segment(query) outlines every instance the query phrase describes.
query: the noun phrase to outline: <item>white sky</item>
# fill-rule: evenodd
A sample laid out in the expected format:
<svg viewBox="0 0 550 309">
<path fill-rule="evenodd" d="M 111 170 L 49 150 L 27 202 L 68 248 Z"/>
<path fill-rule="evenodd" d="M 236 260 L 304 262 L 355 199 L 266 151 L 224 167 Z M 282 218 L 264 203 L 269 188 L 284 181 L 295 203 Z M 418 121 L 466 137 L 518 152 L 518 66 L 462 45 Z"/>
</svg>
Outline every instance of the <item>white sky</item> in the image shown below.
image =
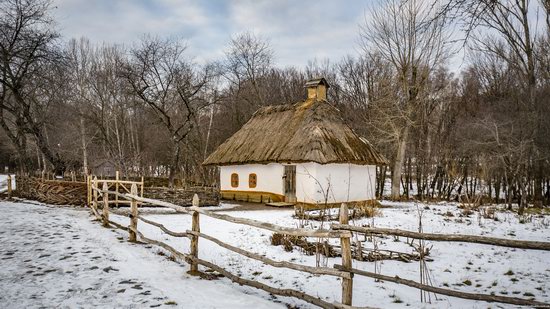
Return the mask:
<svg viewBox="0 0 550 309">
<path fill-rule="evenodd" d="M 130 44 L 136 41 L 145 33 L 163 36 L 176 36 L 187 40 L 190 54 L 198 61 L 212 60 L 221 58 L 231 36 L 242 31 L 251 31 L 260 36 L 269 39 L 275 53 L 276 64 L 280 67 L 293 65 L 304 67 L 309 60 L 329 58 L 334 63 L 347 54 L 357 55 L 359 24 L 363 21 L 367 10 L 377 0 L 351 0 L 347 1 L 307 0 L 302 1 L 280 0 L 275 1 L 253 0 L 226 1 L 220 0 L 201 1 L 181 0 L 54 0 L 54 14 L 60 31 L 65 39 L 85 37 L 96 43 L 106 42 Z"/>
<path fill-rule="evenodd" d="M 189 55 L 199 62 L 203 62 L 221 59 L 232 35 L 245 31 L 251 31 L 260 36 L 269 39 L 275 53 L 275 64 L 279 67 L 292 66 L 305 67 L 310 59 L 324 60 L 328 58 L 332 63 L 337 62 L 347 55 L 357 55 L 359 51 L 359 25 L 363 23 L 370 9 L 378 5 L 380 0 L 236 0 L 92 0 L 53 0 L 54 6 L 53 12 L 60 31 L 65 39 L 86 37 L 95 43 L 119 43 L 130 45 L 145 34 L 181 37 L 187 42 Z M 464 68 L 464 53 L 461 51 L 448 62 L 451 70 L 456 72 Z"/>
</svg>

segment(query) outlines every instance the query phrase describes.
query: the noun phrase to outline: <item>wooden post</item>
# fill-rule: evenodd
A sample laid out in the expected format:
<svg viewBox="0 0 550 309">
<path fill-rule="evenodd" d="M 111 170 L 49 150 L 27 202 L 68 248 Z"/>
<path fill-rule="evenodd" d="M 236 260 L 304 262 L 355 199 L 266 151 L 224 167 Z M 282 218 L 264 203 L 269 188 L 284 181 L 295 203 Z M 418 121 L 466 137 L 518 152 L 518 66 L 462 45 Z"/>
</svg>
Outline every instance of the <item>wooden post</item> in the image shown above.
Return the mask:
<svg viewBox="0 0 550 309">
<path fill-rule="evenodd" d="M 341 244 L 342 264 L 345 269 L 352 269 L 352 258 L 350 238 L 348 237 L 340 237 Z M 350 278 L 342 278 L 342 304 L 350 306 L 352 305 L 353 279 L 351 275 Z M 340 210 L 339 219 L 340 224 L 349 224 L 348 212 L 348 208 L 346 203 L 342 203 Z"/>
<path fill-rule="evenodd" d="M 119 171 L 117 170 L 115 174 L 115 180 L 116 178 L 115 186 L 115 190 L 118 194 L 119 190 L 119 182 L 118 184 L 119 178 Z M 118 206 L 118 195 L 115 195 L 115 204 L 118 209 L 119 204 Z M 137 194 L 137 191 L 136 192 Z"/>
<path fill-rule="evenodd" d="M 190 254 L 193 257 L 198 258 L 198 243 L 199 237 L 196 235 L 192 235 L 191 239 L 191 243 Z M 195 232 L 200 233 L 199 214 L 197 211 L 194 211 L 192 215 L 192 231 Z M 198 264 L 192 261 L 190 265 L 190 269 L 189 274 L 194 275 L 198 275 Z M 199 207 L 199 198 L 197 194 L 193 195 L 192 205 L 195 207 Z"/>
<path fill-rule="evenodd" d="M 98 193 L 96 189 L 98 188 L 98 183 L 97 176 L 94 176 L 92 183 L 93 199 L 92 206 L 94 209 L 97 214 L 98 204 Z"/>
<path fill-rule="evenodd" d="M 87 206 L 90 207 L 91 207 L 92 198 L 91 179 L 91 175 L 87 175 L 86 177 L 87 187 Z"/>
<path fill-rule="evenodd" d="M 108 193 L 104 192 L 103 193 L 103 226 L 105 227 L 109 227 L 109 200 Z M 102 190 L 105 191 L 109 190 L 108 189 L 108 185 L 107 182 L 103 182 Z"/>
<path fill-rule="evenodd" d="M 144 198 L 143 197 L 144 187 L 144 178 L 145 177 L 141 176 L 141 184 L 140 197 Z"/>
<path fill-rule="evenodd" d="M 8 174 L 7 179 L 7 186 L 8 198 L 11 198 L 12 196 L 12 178 L 10 174 Z"/>
<path fill-rule="evenodd" d="M 133 199 L 131 201 L 130 228 L 129 231 L 129 241 L 132 242 L 136 242 L 137 240 L 137 236 L 135 232 L 133 230 L 137 231 L 138 211 L 138 207 L 137 200 Z M 131 186 L 131 190 L 130 190 L 132 195 L 137 195 L 137 186 L 134 182 Z"/>
</svg>

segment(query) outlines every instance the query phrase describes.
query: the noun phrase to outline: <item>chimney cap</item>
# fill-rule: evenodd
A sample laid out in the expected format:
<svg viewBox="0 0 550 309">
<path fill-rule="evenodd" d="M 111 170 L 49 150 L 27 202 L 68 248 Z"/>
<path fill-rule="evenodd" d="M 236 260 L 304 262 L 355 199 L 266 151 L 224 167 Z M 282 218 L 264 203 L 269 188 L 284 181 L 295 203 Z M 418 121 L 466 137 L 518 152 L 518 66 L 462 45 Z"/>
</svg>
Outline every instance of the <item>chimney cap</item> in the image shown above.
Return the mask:
<svg viewBox="0 0 550 309">
<path fill-rule="evenodd" d="M 328 88 L 330 87 L 328 83 L 325 78 L 321 77 L 317 78 L 316 78 L 308 80 L 305 85 L 305 88 L 316 87 L 320 85 L 324 85 L 327 89 Z"/>
</svg>

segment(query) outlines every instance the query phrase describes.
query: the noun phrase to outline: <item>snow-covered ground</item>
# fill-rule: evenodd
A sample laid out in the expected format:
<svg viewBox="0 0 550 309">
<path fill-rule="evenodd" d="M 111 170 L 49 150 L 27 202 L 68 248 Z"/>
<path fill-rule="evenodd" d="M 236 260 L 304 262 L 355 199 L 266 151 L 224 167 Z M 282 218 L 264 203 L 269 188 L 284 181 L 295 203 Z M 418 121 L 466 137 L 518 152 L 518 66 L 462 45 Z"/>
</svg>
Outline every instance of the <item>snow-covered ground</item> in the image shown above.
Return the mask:
<svg viewBox="0 0 550 309">
<path fill-rule="evenodd" d="M 92 222 L 87 211 L 64 208 L 57 208 L 21 202 L 0 201 L 0 308 L 89 308 L 93 307 L 112 308 L 170 307 L 185 308 L 285 308 L 280 304 L 270 301 L 267 294 L 222 281 L 208 281 L 186 275 L 187 266 L 175 263 L 158 254 L 158 249 L 150 246 L 130 244 L 125 240 L 126 236 L 110 229 L 103 228 L 96 222 Z"/>
<path fill-rule="evenodd" d="M 161 250 L 155 246 L 134 245 L 126 242 L 127 232 L 102 228 L 98 222 L 91 222 L 87 212 L 71 209 L 51 208 L 20 203 L 0 202 L 0 241 L 4 244 L 0 250 L 0 303 L 13 307 L 45 305 L 75 307 L 96 305 L 118 307 L 162 305 L 176 302 L 178 307 L 194 308 L 199 307 L 283 307 L 287 304 L 308 308 L 313 306 L 291 298 L 275 297 L 255 289 L 239 286 L 224 278 L 212 282 L 185 275 L 188 266 L 175 263 L 158 254 Z M 434 285 L 463 291 L 530 298 L 549 303 L 550 252 L 506 248 L 472 244 L 428 242 L 432 262 L 428 262 Z M 376 226 L 418 230 L 419 209 L 423 212 L 422 221 L 425 232 L 459 233 L 503 237 L 515 239 L 550 241 L 550 216 L 527 216 L 520 218 L 511 213 L 497 212 L 498 221 L 480 217 L 475 213 L 465 218 L 455 204 L 420 204 L 383 202 L 386 206 L 374 220 Z M 331 301 L 340 301 L 341 285 L 339 279 L 331 276 L 315 276 L 291 270 L 271 267 L 228 251 L 202 238 L 199 242 L 199 257 L 213 262 L 240 276 L 257 280 L 276 287 L 298 289 Z M 444 296 L 432 297 L 432 304 L 421 304 L 418 290 L 386 282 L 376 282 L 372 279 L 354 276 L 354 305 L 387 308 L 419 307 L 432 308 L 462 308 L 513 307 L 465 300 Z M 200 215 L 201 231 L 237 246 L 275 259 L 315 266 L 315 256 L 307 256 L 297 251 L 285 252 L 283 248 L 270 245 L 270 232 L 246 226 L 229 223 Z M 227 215 L 255 219 L 291 227 L 299 227 L 292 210 L 277 209 L 256 211 L 226 211 Z M 419 281 L 419 262 L 379 261 L 383 274 Z M 191 228 L 191 216 L 179 214 L 162 214 L 145 211 L 147 218 L 162 223 L 171 230 L 184 231 Z M 184 238 L 174 238 L 140 221 L 138 227 L 146 236 L 166 242 L 183 252 L 189 252 L 189 241 Z M 402 239 L 377 237 L 378 247 L 410 253 L 413 249 Z M 353 261 L 353 267 L 374 272 L 374 263 Z M 127 216 L 112 215 L 111 219 L 126 225 L 130 222 Z M 350 222 L 357 225 L 372 224 L 374 219 L 363 219 Z M 340 258 L 331 258 L 324 261 L 325 265 L 341 264 Z M 372 241 L 363 242 L 364 247 L 372 248 Z M 309 222 L 307 227 L 319 224 Z"/>
<path fill-rule="evenodd" d="M 550 252 L 503 248 L 483 245 L 456 243 L 428 242 L 428 246 L 432 246 L 430 256 L 434 261 L 428 263 L 434 285 L 463 291 L 529 298 L 534 297 L 539 301 L 550 302 L 548 287 L 550 279 Z M 461 211 L 455 204 L 447 204 L 418 205 L 422 212 L 424 232 L 460 233 L 521 239 L 550 241 L 550 217 L 525 217 L 523 224 L 513 213 L 496 213 L 498 220 L 480 218 L 475 214 L 468 217 L 460 217 Z M 314 276 L 296 271 L 271 267 L 228 251 L 206 240 L 199 240 L 199 253 L 201 258 L 211 261 L 242 277 L 258 280 L 276 287 L 293 288 L 334 301 L 339 301 L 341 289 L 339 278 L 327 276 Z M 354 276 L 354 305 L 384 307 L 421 307 L 486 308 L 491 304 L 442 296 L 432 297 L 432 304 L 421 304 L 418 290 L 390 283 L 376 282 L 372 279 Z M 277 260 L 284 260 L 314 266 L 316 256 L 307 256 L 297 251 L 285 252 L 283 248 L 270 246 L 270 232 L 246 226 L 229 223 L 204 216 L 200 217 L 201 232 L 214 236 L 226 242 Z M 381 227 L 397 227 L 410 230 L 418 230 L 418 210 L 414 203 L 383 203 L 393 208 L 384 208 L 380 217 L 374 218 L 374 225 Z M 231 216 L 249 218 L 291 227 L 298 227 L 298 221 L 292 217 L 293 210 L 277 210 L 269 211 L 238 211 L 226 212 Z M 419 281 L 419 262 L 382 261 L 381 273 Z M 166 242 L 184 252 L 189 251 L 189 240 L 177 239 L 163 233 L 157 228 L 140 222 L 138 227 L 146 236 Z M 188 215 L 146 215 L 149 219 L 162 223 L 170 229 L 181 232 L 190 229 L 191 221 Z M 402 239 L 376 237 L 380 249 L 388 249 L 410 253 L 413 249 Z M 374 263 L 353 261 L 353 267 L 374 271 Z M 326 265 L 341 264 L 340 258 L 331 258 L 325 261 Z M 353 221 L 357 225 L 372 224 L 372 218 Z M 129 218 L 114 216 L 114 220 L 127 225 Z M 283 300 L 301 306 L 310 306 L 292 299 Z M 372 248 L 372 242 L 363 242 L 363 246 Z M 512 307 L 504 305 L 491 305 L 495 307 Z M 313 226 L 317 223 L 307 223 Z"/>
</svg>

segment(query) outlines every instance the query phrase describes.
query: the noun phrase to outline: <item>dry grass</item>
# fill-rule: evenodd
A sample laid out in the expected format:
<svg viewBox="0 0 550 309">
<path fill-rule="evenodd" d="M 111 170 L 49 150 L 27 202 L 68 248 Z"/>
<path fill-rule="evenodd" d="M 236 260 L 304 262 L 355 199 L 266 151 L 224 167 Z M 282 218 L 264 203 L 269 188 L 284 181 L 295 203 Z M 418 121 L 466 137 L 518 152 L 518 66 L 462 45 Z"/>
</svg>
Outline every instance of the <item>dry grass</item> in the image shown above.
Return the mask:
<svg viewBox="0 0 550 309">
<path fill-rule="evenodd" d="M 352 210 L 352 218 L 361 218 L 365 217 L 370 218 L 374 217 L 381 216 L 382 212 L 380 209 L 380 203 L 377 201 L 365 201 L 367 202 L 362 202 L 354 204 L 351 208 Z"/>
</svg>

